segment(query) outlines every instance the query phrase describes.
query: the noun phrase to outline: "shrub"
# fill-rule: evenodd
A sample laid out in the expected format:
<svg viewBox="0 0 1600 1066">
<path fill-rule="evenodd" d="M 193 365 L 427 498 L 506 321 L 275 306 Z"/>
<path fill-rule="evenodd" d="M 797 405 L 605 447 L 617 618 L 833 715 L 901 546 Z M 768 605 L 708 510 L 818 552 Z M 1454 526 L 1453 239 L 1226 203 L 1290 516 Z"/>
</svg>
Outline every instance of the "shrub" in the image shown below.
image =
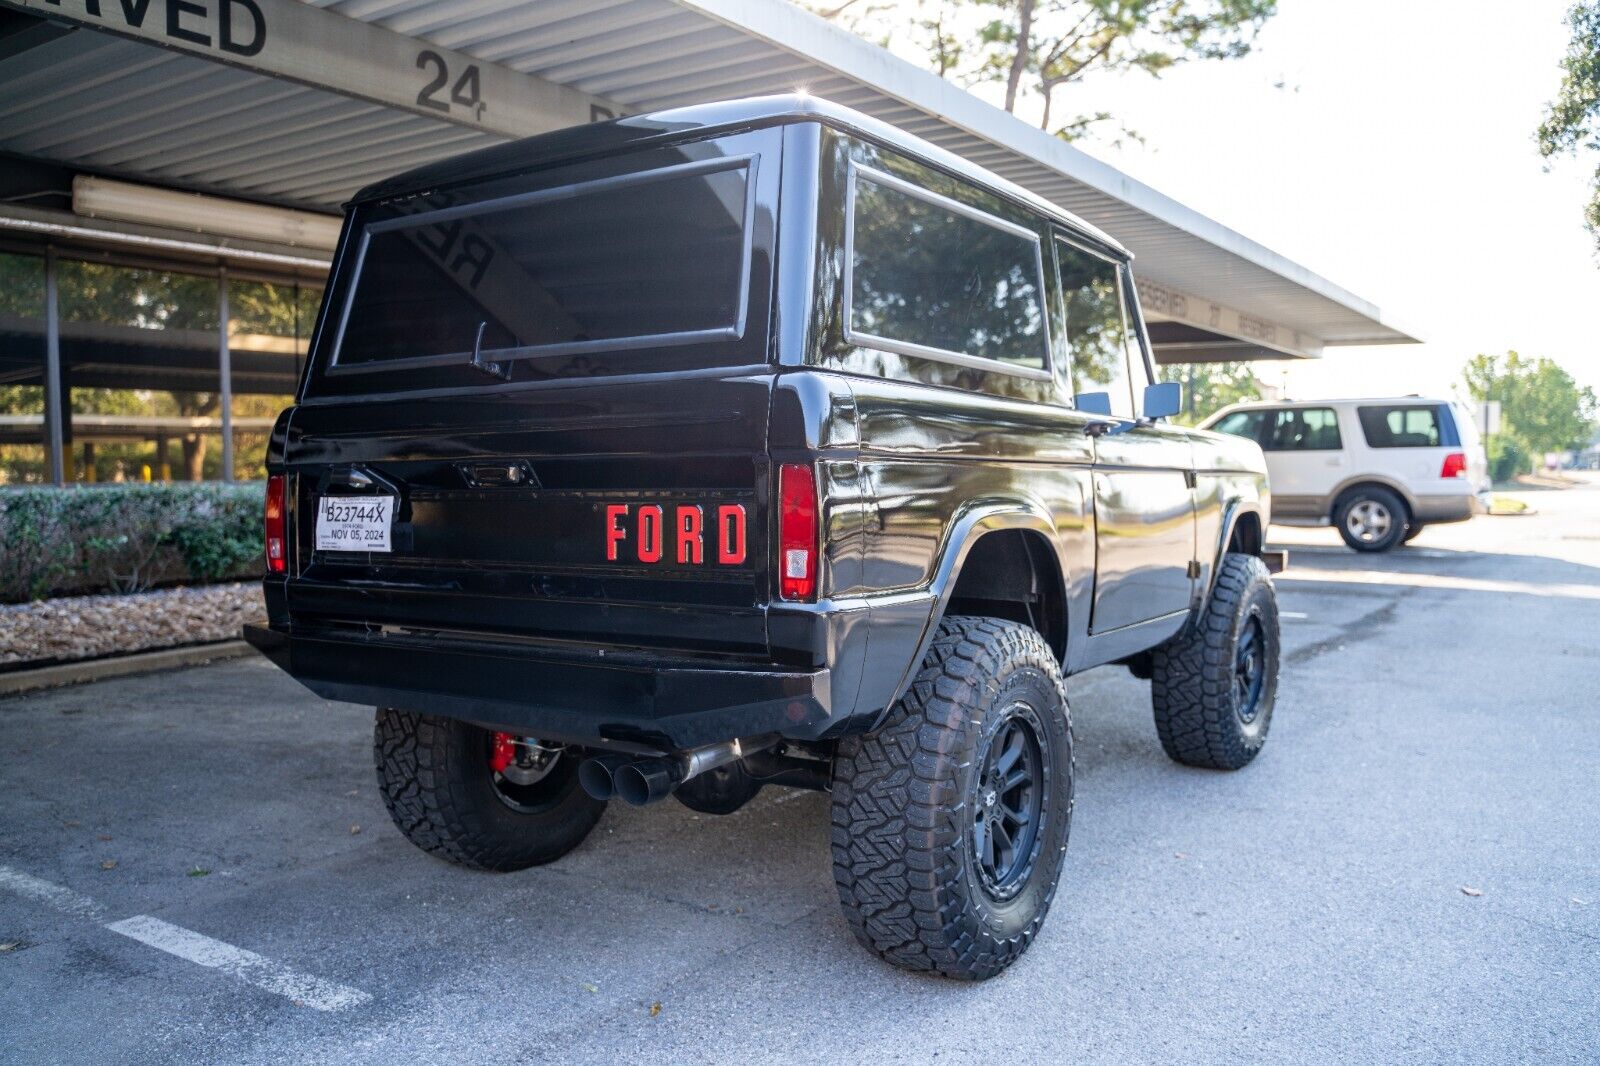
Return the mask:
<svg viewBox="0 0 1600 1066">
<path fill-rule="evenodd" d="M 105 592 L 134 592 L 169 581 L 207 582 L 260 574 L 263 491 L 260 484 L 125 484 L 60 488 L 28 487 L 0 490 L 0 602 L 16 602 L 62 594 Z"/>
<path fill-rule="evenodd" d="M 1492 437 L 1488 450 L 1490 474 L 1491 480 L 1497 483 L 1510 481 L 1519 474 L 1533 470 L 1533 456 L 1518 438 L 1509 433 L 1498 433 Z"/>
</svg>

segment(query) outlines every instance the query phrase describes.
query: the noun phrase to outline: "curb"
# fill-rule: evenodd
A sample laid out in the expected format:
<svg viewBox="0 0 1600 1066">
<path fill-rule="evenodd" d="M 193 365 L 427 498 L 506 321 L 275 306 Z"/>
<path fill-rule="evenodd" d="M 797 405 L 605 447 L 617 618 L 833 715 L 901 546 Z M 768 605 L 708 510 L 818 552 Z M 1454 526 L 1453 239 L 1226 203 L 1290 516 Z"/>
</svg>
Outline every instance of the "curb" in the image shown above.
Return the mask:
<svg viewBox="0 0 1600 1066">
<path fill-rule="evenodd" d="M 75 663 L 68 663 L 0 674 L 0 697 L 46 689 L 193 666 L 252 654 L 254 649 L 241 639 L 216 643 L 158 650 Z"/>
</svg>

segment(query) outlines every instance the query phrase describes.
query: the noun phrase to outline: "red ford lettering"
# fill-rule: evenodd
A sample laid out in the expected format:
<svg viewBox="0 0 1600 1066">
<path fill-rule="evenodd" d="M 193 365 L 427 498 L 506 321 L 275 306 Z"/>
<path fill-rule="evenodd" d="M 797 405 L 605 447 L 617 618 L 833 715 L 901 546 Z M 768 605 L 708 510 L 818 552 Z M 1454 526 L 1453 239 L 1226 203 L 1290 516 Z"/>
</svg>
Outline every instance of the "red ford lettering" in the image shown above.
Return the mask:
<svg viewBox="0 0 1600 1066">
<path fill-rule="evenodd" d="M 604 520 L 603 535 L 606 561 L 657 564 L 667 560 L 681 566 L 701 566 L 707 564 L 712 554 L 705 543 L 708 536 L 715 537 L 714 557 L 717 565 L 738 566 L 747 559 L 747 512 L 744 504 L 720 504 L 715 507 L 714 521 L 708 518 L 705 507 L 693 504 L 652 504 L 608 504 L 603 507 Z M 672 524 L 670 532 L 666 526 L 670 511 Z"/>
</svg>

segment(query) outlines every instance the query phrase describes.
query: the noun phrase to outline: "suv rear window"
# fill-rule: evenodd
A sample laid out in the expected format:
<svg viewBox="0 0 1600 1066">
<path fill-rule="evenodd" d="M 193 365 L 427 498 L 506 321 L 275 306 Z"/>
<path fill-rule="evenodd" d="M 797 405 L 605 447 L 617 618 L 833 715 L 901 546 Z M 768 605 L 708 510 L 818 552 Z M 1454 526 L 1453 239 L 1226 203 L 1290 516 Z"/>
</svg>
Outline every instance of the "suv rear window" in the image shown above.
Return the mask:
<svg viewBox="0 0 1600 1066">
<path fill-rule="evenodd" d="M 1422 405 L 1362 406 L 1356 410 L 1368 446 L 1374 448 L 1437 447 L 1445 443 L 1438 405 Z"/>
<path fill-rule="evenodd" d="M 377 206 L 366 217 L 354 288 L 342 316 L 334 361 L 335 373 L 466 363 L 477 349 L 485 360 L 536 355 L 570 355 L 588 350 L 653 347 L 735 337 L 742 332 L 749 260 L 747 241 L 752 195 L 751 159 L 739 158 L 686 164 L 461 205 L 448 196 Z"/>
<path fill-rule="evenodd" d="M 853 170 L 847 322 L 851 341 L 869 347 L 958 363 L 999 362 L 1027 370 L 1045 370 L 1049 340 L 1043 313 L 1043 262 L 1037 233 L 878 171 L 859 166 Z"/>
</svg>

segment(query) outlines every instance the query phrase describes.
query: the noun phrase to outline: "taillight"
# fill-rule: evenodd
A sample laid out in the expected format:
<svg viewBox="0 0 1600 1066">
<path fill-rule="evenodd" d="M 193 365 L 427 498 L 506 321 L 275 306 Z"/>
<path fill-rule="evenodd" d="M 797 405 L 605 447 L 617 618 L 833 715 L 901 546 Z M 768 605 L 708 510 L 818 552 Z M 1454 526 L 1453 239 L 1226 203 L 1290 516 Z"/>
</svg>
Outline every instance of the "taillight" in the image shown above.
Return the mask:
<svg viewBox="0 0 1600 1066">
<path fill-rule="evenodd" d="M 1440 475 L 1441 478 L 1465 478 L 1467 474 L 1467 463 L 1465 454 L 1461 452 L 1454 452 L 1446 455 L 1444 459 Z"/>
<path fill-rule="evenodd" d="M 813 601 L 817 596 L 818 548 L 818 509 L 814 469 L 810 465 L 786 464 L 779 468 L 779 547 L 780 595 L 782 599 L 796 601 Z"/>
<path fill-rule="evenodd" d="M 269 572 L 281 573 L 286 571 L 286 497 L 286 478 L 282 475 L 270 475 L 267 480 L 264 528 L 265 553 Z"/>
</svg>

